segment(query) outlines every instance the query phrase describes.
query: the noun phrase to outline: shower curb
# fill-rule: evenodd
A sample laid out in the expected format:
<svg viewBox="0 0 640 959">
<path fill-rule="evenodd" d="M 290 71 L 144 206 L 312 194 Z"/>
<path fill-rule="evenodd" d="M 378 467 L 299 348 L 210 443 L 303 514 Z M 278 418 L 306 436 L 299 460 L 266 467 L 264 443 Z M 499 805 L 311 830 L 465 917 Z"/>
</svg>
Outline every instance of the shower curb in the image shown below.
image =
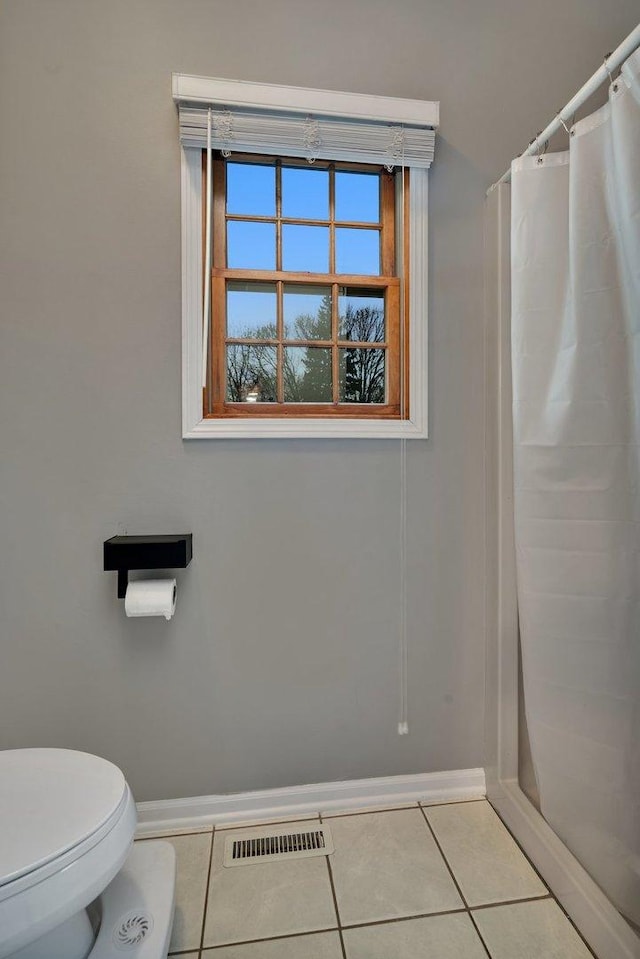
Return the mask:
<svg viewBox="0 0 640 959">
<path fill-rule="evenodd" d="M 558 900 L 596 955 L 606 959 L 640 959 L 640 940 L 606 896 L 531 803 L 516 782 L 503 781 L 489 784 L 488 798 L 526 854 L 538 869 Z"/>
</svg>

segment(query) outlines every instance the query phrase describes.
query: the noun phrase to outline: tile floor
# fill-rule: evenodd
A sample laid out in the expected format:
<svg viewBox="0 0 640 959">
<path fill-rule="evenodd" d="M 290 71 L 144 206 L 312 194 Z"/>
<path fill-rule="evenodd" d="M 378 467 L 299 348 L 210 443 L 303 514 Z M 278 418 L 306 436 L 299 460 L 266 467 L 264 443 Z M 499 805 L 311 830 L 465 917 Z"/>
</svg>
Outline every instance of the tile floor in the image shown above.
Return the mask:
<svg viewBox="0 0 640 959">
<path fill-rule="evenodd" d="M 488 959 L 592 959 L 592 954 L 488 803 L 480 800 L 436 805 L 415 804 L 401 808 L 310 817 L 299 824 L 322 821 L 330 826 L 335 846 L 333 855 L 228 868 L 222 865 L 225 839 L 231 829 L 247 828 L 247 824 L 202 829 L 164 837 L 174 845 L 177 856 L 177 904 L 170 953 L 189 959 Z M 274 823 L 259 826 L 267 835 Z"/>
</svg>

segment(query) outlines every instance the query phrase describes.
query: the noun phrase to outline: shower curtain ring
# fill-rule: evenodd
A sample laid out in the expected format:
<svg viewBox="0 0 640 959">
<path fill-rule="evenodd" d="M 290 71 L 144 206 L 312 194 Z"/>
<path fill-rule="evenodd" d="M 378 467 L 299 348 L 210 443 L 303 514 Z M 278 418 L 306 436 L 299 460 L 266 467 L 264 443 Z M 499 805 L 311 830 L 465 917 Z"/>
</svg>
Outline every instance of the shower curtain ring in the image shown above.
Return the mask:
<svg viewBox="0 0 640 959">
<path fill-rule="evenodd" d="M 534 145 L 534 151 L 531 152 L 537 152 L 537 161 L 540 165 L 543 161 L 543 156 L 548 146 L 548 140 L 541 146 L 539 139 L 543 131 L 538 131 L 534 138 L 530 142 L 530 147 Z"/>
<path fill-rule="evenodd" d="M 605 55 L 603 63 L 606 71 L 609 78 L 610 84 L 613 88 L 613 92 L 617 92 L 618 88 L 618 83 L 614 79 L 612 74 L 608 66 L 608 60 L 612 53 L 610 52 Z"/>
<path fill-rule="evenodd" d="M 570 136 L 572 135 L 572 131 L 567 125 L 560 111 L 556 116 L 559 121 L 567 134 Z"/>
<path fill-rule="evenodd" d="M 605 56 L 603 61 L 605 69 L 608 75 L 611 85 L 613 82 L 613 77 L 608 67 L 608 60 L 612 53 L 613 52 L 608 52 Z"/>
</svg>

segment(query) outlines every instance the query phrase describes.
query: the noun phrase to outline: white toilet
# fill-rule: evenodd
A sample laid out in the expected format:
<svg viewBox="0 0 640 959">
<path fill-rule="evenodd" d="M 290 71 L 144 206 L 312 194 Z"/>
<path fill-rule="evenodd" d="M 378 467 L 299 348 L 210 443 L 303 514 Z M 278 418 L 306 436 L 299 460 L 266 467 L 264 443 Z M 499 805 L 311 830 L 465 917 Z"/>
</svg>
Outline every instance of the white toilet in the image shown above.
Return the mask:
<svg viewBox="0 0 640 959">
<path fill-rule="evenodd" d="M 175 853 L 169 842 L 149 841 L 132 846 L 137 819 L 134 799 L 121 771 L 110 762 L 85 753 L 59 749 L 19 749 L 0 752 L 0 959 L 110 959 L 127 955 L 134 959 L 164 959 L 167 954 L 173 916 L 175 884 Z"/>
</svg>

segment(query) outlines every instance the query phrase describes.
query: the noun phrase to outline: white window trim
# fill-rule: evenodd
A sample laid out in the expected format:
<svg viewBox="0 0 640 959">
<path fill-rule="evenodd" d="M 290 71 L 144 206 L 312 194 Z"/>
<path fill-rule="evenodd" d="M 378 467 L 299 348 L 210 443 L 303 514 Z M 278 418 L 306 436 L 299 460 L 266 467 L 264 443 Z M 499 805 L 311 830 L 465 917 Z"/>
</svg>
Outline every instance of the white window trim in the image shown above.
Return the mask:
<svg viewBox="0 0 640 959">
<path fill-rule="evenodd" d="M 175 101 L 206 105 L 214 103 L 247 108 L 257 107 L 267 110 L 309 113 L 323 116 L 348 117 L 367 120 L 374 118 L 379 122 L 416 124 L 436 129 L 439 125 L 439 102 L 298 87 L 179 74 L 173 73 L 172 78 L 172 93 Z"/>
<path fill-rule="evenodd" d="M 202 357 L 202 176 L 200 149 L 182 148 L 182 377 L 183 439 L 326 438 L 423 439 L 428 437 L 428 169 L 410 168 L 409 208 L 410 226 L 409 404 L 410 418 L 403 420 L 348 418 L 319 418 L 263 417 L 254 419 L 204 418 L 201 379 Z"/>
</svg>

